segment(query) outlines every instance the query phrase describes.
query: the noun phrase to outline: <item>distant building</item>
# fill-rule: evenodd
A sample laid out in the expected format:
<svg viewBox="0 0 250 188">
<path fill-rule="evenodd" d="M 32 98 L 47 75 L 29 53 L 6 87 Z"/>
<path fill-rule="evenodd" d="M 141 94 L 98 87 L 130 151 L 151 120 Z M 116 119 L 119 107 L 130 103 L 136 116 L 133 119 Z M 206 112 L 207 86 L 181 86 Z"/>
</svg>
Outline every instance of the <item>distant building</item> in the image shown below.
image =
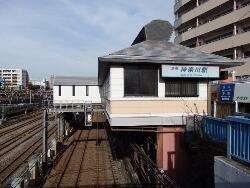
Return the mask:
<svg viewBox="0 0 250 188">
<path fill-rule="evenodd" d="M 174 8 L 175 16 L 176 17 L 174 26 L 176 34 L 175 43 L 177 43 L 189 47 L 196 48 L 202 51 L 215 54 L 233 59 L 240 59 L 246 63 L 241 66 L 228 69 L 232 77 L 235 77 L 239 80 L 250 80 L 250 0 L 180 0 L 176 0 Z"/>
<path fill-rule="evenodd" d="M 101 103 L 100 92 L 100 91 L 98 83 L 98 78 L 96 77 L 80 77 L 60 76 L 56 76 L 54 77 L 53 90 L 53 103 L 56 104 L 76 104 L 87 103 L 89 102 L 97 104 Z"/>
<path fill-rule="evenodd" d="M 3 82 L 2 87 L 8 88 L 12 88 L 25 89 L 28 87 L 29 77 L 28 72 L 26 70 L 20 69 L 0 69 L 0 79 L 4 81 Z"/>
<path fill-rule="evenodd" d="M 44 79 L 40 81 L 38 80 L 31 80 L 29 81 L 32 86 L 39 86 L 41 88 L 46 88 L 49 84 L 49 82 L 45 79 Z"/>
</svg>

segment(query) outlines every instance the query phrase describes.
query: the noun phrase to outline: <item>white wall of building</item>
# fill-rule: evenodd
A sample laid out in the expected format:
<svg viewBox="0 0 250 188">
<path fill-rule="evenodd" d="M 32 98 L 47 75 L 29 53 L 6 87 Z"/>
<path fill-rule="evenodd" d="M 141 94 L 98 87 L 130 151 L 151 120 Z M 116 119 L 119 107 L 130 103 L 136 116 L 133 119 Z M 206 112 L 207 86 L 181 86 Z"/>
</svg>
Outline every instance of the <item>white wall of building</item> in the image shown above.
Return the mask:
<svg viewBox="0 0 250 188">
<path fill-rule="evenodd" d="M 107 77 L 102 87 L 102 90 L 108 91 L 107 94 L 106 98 L 110 100 L 181 100 L 179 101 L 188 100 L 207 100 L 207 82 L 205 81 L 200 81 L 199 84 L 199 96 L 197 97 L 165 97 L 165 84 L 164 80 L 160 77 L 160 69 L 158 72 L 158 97 L 124 97 L 124 70 L 122 66 L 114 66 L 110 68 L 110 73 Z"/>
<path fill-rule="evenodd" d="M 199 97 L 165 97 L 165 83 L 164 79 L 160 75 L 160 67 L 158 73 L 158 97 L 130 97 L 124 96 L 124 68 L 121 66 L 111 66 L 110 71 L 105 80 L 101 88 L 102 98 L 102 102 L 104 105 L 109 117 L 109 122 L 111 126 L 132 126 L 155 125 L 178 125 L 185 124 L 185 116 L 192 113 L 196 113 L 195 107 L 195 103 L 203 104 L 206 109 L 208 94 L 208 86 L 206 80 L 201 80 L 198 85 L 199 89 Z M 154 104 L 167 104 L 168 100 L 170 105 L 174 103 L 183 105 L 182 111 L 169 112 L 155 112 L 155 105 L 151 107 L 154 109 L 148 109 L 149 113 L 135 113 L 131 112 L 135 109 L 128 110 L 126 114 L 122 113 L 117 113 L 117 110 L 125 109 L 129 108 L 133 101 L 137 105 L 133 105 L 132 104 L 133 108 L 138 108 L 139 112 L 142 105 L 143 107 L 145 103 L 149 102 L 153 105 Z M 119 106 L 115 105 L 116 111 L 115 113 L 112 113 L 114 109 L 113 104 L 115 103 L 121 105 Z M 198 109 L 198 113 L 202 114 L 204 112 Z M 191 113 L 189 108 L 187 108 L 191 106 L 193 112 Z M 187 110 L 184 114 L 183 109 Z M 138 103 L 139 100 L 142 103 Z"/>
<path fill-rule="evenodd" d="M 89 88 L 89 94 L 87 97 L 86 92 L 86 86 L 75 86 L 75 96 L 73 96 L 73 86 L 61 86 L 61 96 L 59 96 L 59 86 L 53 86 L 53 102 L 54 104 L 59 103 L 81 103 L 88 102 L 97 103 L 101 103 L 101 100 L 99 86 L 88 86 Z"/>
</svg>

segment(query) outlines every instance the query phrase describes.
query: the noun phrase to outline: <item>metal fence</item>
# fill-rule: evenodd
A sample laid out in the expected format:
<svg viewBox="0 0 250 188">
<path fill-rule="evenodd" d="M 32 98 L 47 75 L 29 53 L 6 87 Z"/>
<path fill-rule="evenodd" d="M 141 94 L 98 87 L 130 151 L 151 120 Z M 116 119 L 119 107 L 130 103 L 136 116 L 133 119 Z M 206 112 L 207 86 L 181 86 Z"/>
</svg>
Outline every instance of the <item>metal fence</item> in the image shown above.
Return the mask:
<svg viewBox="0 0 250 188">
<path fill-rule="evenodd" d="M 228 124 L 227 120 L 219 118 L 215 118 L 207 116 L 208 117 L 203 118 L 202 123 L 202 131 L 204 136 L 215 140 L 218 141 L 222 142 L 226 142 L 227 140 L 227 128 Z"/>
<path fill-rule="evenodd" d="M 201 137 L 204 139 L 208 138 L 219 142 L 225 142 L 227 145 L 227 157 L 231 159 L 231 157 L 241 160 L 245 162 L 250 163 L 250 119 L 244 115 L 245 116 L 231 116 L 225 119 L 211 117 L 209 116 L 203 116 L 201 122 L 202 132 Z"/>
<path fill-rule="evenodd" d="M 229 158 L 234 157 L 235 157 L 246 162 L 250 163 L 250 119 L 242 117 L 229 117 L 228 119 L 229 127 L 228 131 L 227 150 L 228 156 Z"/>
</svg>

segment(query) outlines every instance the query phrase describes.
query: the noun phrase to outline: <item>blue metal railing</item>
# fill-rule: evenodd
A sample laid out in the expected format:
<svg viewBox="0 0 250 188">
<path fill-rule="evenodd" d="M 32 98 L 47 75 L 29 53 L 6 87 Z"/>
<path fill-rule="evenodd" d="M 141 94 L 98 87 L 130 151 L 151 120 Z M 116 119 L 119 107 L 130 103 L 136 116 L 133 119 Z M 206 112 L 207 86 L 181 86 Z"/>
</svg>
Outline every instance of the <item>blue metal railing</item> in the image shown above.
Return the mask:
<svg viewBox="0 0 250 188">
<path fill-rule="evenodd" d="M 218 118 L 215 118 L 207 116 L 202 120 L 202 128 L 203 134 L 204 136 L 212 139 L 218 141 L 222 142 L 226 142 L 227 140 L 227 130 L 228 122 L 226 120 Z"/>
<path fill-rule="evenodd" d="M 228 120 L 229 124 L 228 133 L 227 148 L 227 152 L 228 158 L 235 157 L 243 161 L 250 163 L 250 119 L 242 117 L 229 117 Z"/>
<path fill-rule="evenodd" d="M 227 143 L 227 157 L 231 159 L 231 157 L 234 157 L 248 163 L 250 163 L 250 119 L 246 115 L 242 116 L 232 116 L 225 119 L 217 118 L 206 116 L 203 117 L 202 122 L 202 131 L 204 138 L 209 138 L 216 141 L 223 142 Z"/>
</svg>

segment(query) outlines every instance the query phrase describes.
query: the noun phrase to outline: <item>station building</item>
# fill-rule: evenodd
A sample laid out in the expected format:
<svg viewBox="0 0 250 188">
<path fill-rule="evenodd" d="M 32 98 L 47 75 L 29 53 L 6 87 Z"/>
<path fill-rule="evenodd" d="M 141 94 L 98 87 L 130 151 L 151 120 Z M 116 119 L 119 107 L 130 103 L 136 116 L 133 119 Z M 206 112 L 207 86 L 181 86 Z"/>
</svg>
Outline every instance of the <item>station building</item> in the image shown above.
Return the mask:
<svg viewBox="0 0 250 188">
<path fill-rule="evenodd" d="M 209 98 L 210 93 L 208 89 L 209 85 L 209 81 L 220 79 L 220 69 L 243 64 L 242 62 L 212 54 L 205 53 L 198 50 L 189 48 L 166 41 L 166 32 L 156 39 L 153 38 L 147 33 L 140 33 L 132 46 L 99 58 L 98 73 L 98 81 L 101 88 L 101 98 L 109 118 L 110 126 L 142 126 L 155 125 L 159 126 L 178 125 L 185 125 L 185 116 L 196 114 L 207 114 L 209 106 L 207 101 Z M 157 34 L 158 25 L 169 25 L 165 22 L 159 21 L 154 21 L 143 27 L 142 32 L 148 27 L 155 27 L 154 33 Z M 153 29 L 149 31 L 151 34 Z"/>
<path fill-rule="evenodd" d="M 157 141 L 156 140 L 157 151 L 156 158 L 158 166 L 167 172 L 173 173 L 173 176 L 180 177 L 186 160 L 181 142 L 186 122 L 186 118 L 190 115 L 199 114 L 201 115 L 210 113 L 210 81 L 220 79 L 220 71 L 225 68 L 242 65 L 243 62 L 189 48 L 169 42 L 166 39 L 170 37 L 168 32 L 170 27 L 168 22 L 157 20 L 145 25 L 132 44 L 132 46 L 99 58 L 98 71 L 98 81 L 101 88 L 101 97 L 110 126 L 113 130 L 144 131 L 146 132 L 151 131 L 156 133 Z"/>
<path fill-rule="evenodd" d="M 156 159 L 158 167 L 167 172 L 171 173 L 176 177 L 181 177 L 183 172 L 183 165 L 186 159 L 183 150 L 182 140 L 186 118 L 190 115 L 199 114 L 201 115 L 210 113 L 210 81 L 220 79 L 220 70 L 227 68 L 242 65 L 241 61 L 203 52 L 176 44 L 168 42 L 173 29 L 170 23 L 162 20 L 155 20 L 144 26 L 130 47 L 109 54 L 98 59 L 98 82 L 91 84 L 82 80 L 80 85 L 77 79 L 73 79 L 69 82 L 58 78 L 60 81 L 55 80 L 54 87 L 54 104 L 69 102 L 75 103 L 87 101 L 86 94 L 86 86 L 91 85 L 95 94 L 97 102 L 101 103 L 112 131 L 130 131 L 151 132 L 156 135 Z M 80 88 L 75 88 L 78 84 Z M 74 91 L 76 96 L 73 95 Z"/>
</svg>

